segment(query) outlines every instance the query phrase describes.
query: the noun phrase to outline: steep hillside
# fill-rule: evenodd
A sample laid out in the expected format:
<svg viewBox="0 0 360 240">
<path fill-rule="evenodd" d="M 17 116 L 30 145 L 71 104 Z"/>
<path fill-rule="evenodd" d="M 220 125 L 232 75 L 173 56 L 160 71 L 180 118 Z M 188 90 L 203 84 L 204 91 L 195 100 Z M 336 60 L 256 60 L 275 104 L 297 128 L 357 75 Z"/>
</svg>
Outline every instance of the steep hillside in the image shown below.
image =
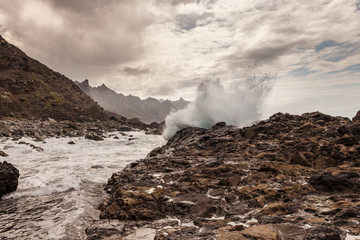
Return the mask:
<svg viewBox="0 0 360 240">
<path fill-rule="evenodd" d="M 50 117 L 57 120 L 63 120 L 67 119 L 83 121 L 101 119 L 106 119 L 107 117 L 103 109 L 84 93 L 79 88 L 75 83 L 63 75 L 54 71 L 37 61 L 29 57 L 23 52 L 15 46 L 10 44 L 0 36 L 0 118 L 6 117 L 25 118 L 45 119 Z"/>
<path fill-rule="evenodd" d="M 126 96 L 120 93 L 117 93 L 109 88 L 104 84 L 98 87 L 93 87 L 89 86 L 88 80 L 81 82 L 76 82 L 81 89 L 87 94 L 91 97 L 101 106 L 105 109 L 109 111 L 117 113 L 128 118 L 138 118 L 142 121 L 146 123 L 157 122 L 163 122 L 168 114 L 172 111 L 181 109 L 186 107 L 189 102 L 181 98 L 176 101 L 164 100 L 166 101 L 160 101 L 154 98 L 149 98 L 142 100 L 138 97 L 130 95 Z"/>
</svg>

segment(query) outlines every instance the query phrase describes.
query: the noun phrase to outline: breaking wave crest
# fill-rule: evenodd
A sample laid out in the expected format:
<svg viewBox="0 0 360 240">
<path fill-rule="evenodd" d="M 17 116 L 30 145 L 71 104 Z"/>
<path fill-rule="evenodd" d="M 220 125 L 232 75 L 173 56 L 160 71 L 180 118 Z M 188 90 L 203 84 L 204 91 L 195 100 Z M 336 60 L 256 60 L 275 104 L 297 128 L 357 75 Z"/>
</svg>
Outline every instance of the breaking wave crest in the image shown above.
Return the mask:
<svg viewBox="0 0 360 240">
<path fill-rule="evenodd" d="M 230 125 L 243 126 L 251 123 L 260 119 L 264 100 L 271 89 L 271 83 L 272 75 L 266 74 L 261 77 L 251 76 L 242 81 L 235 81 L 225 87 L 219 80 L 206 79 L 200 83 L 198 87 L 196 100 L 188 105 L 185 109 L 170 113 L 166 118 L 166 128 L 163 134 L 164 139 L 169 139 L 178 131 L 187 127 L 195 127 L 208 128 L 212 127 L 215 123 L 223 121 Z"/>
</svg>

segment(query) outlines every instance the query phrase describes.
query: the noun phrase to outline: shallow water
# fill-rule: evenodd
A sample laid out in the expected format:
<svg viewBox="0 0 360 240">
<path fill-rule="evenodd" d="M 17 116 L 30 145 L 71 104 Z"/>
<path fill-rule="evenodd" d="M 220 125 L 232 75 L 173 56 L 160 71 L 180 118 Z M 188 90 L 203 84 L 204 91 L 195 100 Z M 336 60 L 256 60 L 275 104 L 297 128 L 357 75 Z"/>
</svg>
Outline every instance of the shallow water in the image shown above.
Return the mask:
<svg viewBox="0 0 360 240">
<path fill-rule="evenodd" d="M 123 136 L 118 133 L 112 133 L 120 139 L 107 138 L 103 141 L 96 142 L 82 138 L 74 138 L 46 139 L 46 143 L 33 142 L 30 138 L 17 141 L 6 140 L 0 141 L 0 149 L 5 151 L 10 156 L 2 159 L 12 163 L 20 172 L 19 184 L 17 191 L 3 197 L 0 203 L 0 239 L 85 239 L 85 228 L 99 218 L 97 207 L 106 197 L 103 187 L 113 172 L 119 171 L 132 161 L 143 158 L 154 148 L 160 146 L 165 143 L 161 136 L 147 135 L 141 132 L 130 132 L 129 135 L 133 135 L 134 140 L 129 140 L 130 136 Z M 22 141 L 33 144 L 45 150 L 40 152 L 28 145 L 18 143 Z M 75 141 L 74 145 L 66 144 L 70 141 Z"/>
</svg>

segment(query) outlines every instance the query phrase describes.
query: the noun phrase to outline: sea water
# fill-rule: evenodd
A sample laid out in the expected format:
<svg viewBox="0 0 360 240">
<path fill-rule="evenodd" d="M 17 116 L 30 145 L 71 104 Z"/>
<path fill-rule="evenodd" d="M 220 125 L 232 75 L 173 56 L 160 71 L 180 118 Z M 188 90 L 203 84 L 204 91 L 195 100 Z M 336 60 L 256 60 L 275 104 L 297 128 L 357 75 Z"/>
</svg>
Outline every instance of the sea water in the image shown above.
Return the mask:
<svg viewBox="0 0 360 240">
<path fill-rule="evenodd" d="M 86 239 L 85 228 L 99 219 L 100 212 L 97 208 L 99 204 L 103 202 L 107 196 L 103 189 L 106 182 L 113 172 L 119 171 L 131 162 L 145 157 L 153 148 L 163 145 L 166 141 L 160 136 L 146 135 L 142 132 L 130 132 L 125 135 L 115 132 L 112 136 L 101 141 L 94 141 L 81 138 L 55 138 L 45 139 L 46 143 L 32 141 L 31 139 L 23 138 L 17 141 L 8 140 L 4 139 L 0 140 L 0 149 L 6 152 L 9 156 L 2 159 L 14 165 L 21 172 L 17 191 L 4 196 L 0 202 L 0 239 Z M 28 144 L 32 144 L 43 149 L 43 151 L 39 151 L 33 148 Z M 71 140 L 76 144 L 68 144 Z M 120 139 L 114 139 L 115 135 Z"/>
</svg>

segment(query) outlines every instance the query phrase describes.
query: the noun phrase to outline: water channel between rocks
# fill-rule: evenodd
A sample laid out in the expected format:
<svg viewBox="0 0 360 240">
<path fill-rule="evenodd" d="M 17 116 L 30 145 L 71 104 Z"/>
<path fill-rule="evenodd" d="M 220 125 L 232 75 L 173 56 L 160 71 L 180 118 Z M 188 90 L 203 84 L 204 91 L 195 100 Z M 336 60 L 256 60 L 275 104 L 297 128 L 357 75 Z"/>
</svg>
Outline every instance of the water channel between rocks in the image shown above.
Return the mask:
<svg viewBox="0 0 360 240">
<path fill-rule="evenodd" d="M 163 145 L 165 142 L 161 136 L 146 135 L 142 132 L 130 132 L 125 135 L 115 132 L 112 137 L 98 142 L 81 138 L 58 138 L 45 139 L 46 143 L 36 142 L 26 138 L 15 141 L 4 139 L 0 139 L 0 149 L 5 151 L 9 156 L 3 159 L 14 165 L 20 172 L 19 184 L 16 192 L 5 196 L 0 202 L 0 239 L 85 239 L 85 228 L 95 221 L 99 219 L 99 212 L 96 207 L 107 197 L 102 188 L 112 173 L 120 170 L 131 162 L 145 157 L 153 148 Z M 31 147 L 29 143 L 43 149 L 45 151 Z M 76 144 L 68 144 L 71 140 Z M 120 139 L 113 139 L 114 135 Z"/>
</svg>

